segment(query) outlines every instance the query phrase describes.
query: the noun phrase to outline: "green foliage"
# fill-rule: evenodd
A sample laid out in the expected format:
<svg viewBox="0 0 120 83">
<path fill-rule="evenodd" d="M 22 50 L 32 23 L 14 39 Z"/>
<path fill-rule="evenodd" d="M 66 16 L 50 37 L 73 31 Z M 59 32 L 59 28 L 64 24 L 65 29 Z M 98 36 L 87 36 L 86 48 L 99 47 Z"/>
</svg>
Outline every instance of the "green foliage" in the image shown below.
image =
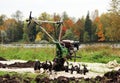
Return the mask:
<svg viewBox="0 0 120 83">
<path fill-rule="evenodd" d="M 68 29 L 65 34 L 62 38 L 63 39 L 67 39 L 72 40 L 77 38 L 74 36 L 72 31 L 70 30 L 72 29 Z"/>
<path fill-rule="evenodd" d="M 90 40 L 90 36 L 89 38 L 88 32 L 84 32 L 84 37 L 83 35 L 84 42 L 89 42 Z"/>
<path fill-rule="evenodd" d="M 51 20 L 50 14 L 49 14 L 45 12 L 41 13 L 42 14 L 38 17 L 39 19 L 40 20 Z"/>
<path fill-rule="evenodd" d="M 29 42 L 28 34 L 24 33 L 23 36 L 23 41 L 25 42 Z"/>
<path fill-rule="evenodd" d="M 29 31 L 28 36 L 30 41 L 33 42 L 35 41 L 36 35 L 37 34 L 36 31 L 36 25 L 33 21 L 32 23 L 27 26 L 27 27 Z"/>
<path fill-rule="evenodd" d="M 85 32 L 87 32 L 88 33 L 90 41 L 91 41 L 92 31 L 92 22 L 89 17 L 89 11 L 86 17 L 85 24 L 85 30 L 84 28 Z"/>
<path fill-rule="evenodd" d="M 23 29 L 24 25 L 23 27 L 24 23 L 20 21 L 18 21 L 16 28 L 17 29 L 16 32 L 16 39 L 15 37 L 16 41 L 17 41 L 21 40 L 23 36 Z"/>
</svg>

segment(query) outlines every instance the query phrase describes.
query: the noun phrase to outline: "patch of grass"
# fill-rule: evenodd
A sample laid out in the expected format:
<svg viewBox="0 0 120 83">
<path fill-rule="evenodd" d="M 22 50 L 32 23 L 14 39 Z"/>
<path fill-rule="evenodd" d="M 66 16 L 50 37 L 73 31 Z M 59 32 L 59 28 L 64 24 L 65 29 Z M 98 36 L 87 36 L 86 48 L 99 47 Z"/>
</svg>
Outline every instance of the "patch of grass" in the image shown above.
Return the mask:
<svg viewBox="0 0 120 83">
<path fill-rule="evenodd" d="M 24 80 L 28 80 L 26 79 L 31 80 L 30 83 L 36 83 L 35 80 L 36 76 L 37 78 L 38 74 L 31 73 L 28 72 L 24 73 L 10 72 L 0 71 L 0 76 L 3 76 L 9 74 L 7 75 L 18 77 L 21 81 L 21 83 L 24 83 Z M 44 74 L 39 74 L 40 75 L 39 76 L 43 77 L 46 77 L 48 75 Z"/>
<path fill-rule="evenodd" d="M 120 54 L 120 49 L 119 48 L 113 49 L 109 47 L 103 46 L 95 46 L 97 47 L 93 46 L 89 46 L 81 49 L 77 52 L 77 56 L 81 56 L 81 58 L 79 59 L 77 59 L 77 61 L 88 62 L 95 62 L 106 63 L 113 60 L 117 60 L 118 63 L 120 63 L 120 56 L 119 52 Z"/>
<path fill-rule="evenodd" d="M 8 59 L 16 59 L 29 60 L 33 60 L 38 59 L 42 61 L 44 61 L 48 59 L 51 60 L 54 58 L 55 52 L 55 48 L 48 48 L 50 47 L 42 48 L 25 48 L 21 47 L 17 48 L 13 48 L 9 47 L 9 48 L 4 47 L 0 47 L 0 57 L 2 57 Z"/>
<path fill-rule="evenodd" d="M 17 48 L 5 47 L 0 47 L 0 57 L 2 57 L 6 59 L 16 59 L 29 60 L 33 60 L 37 59 L 41 61 L 49 60 L 53 60 L 53 59 L 55 56 L 55 48 L 46 47 L 44 48 L 25 48 L 21 47 Z M 120 63 L 120 48 L 115 48 L 113 49 L 107 46 L 88 46 L 84 48 L 83 48 L 79 50 L 78 49 L 77 56 L 78 56 L 82 57 L 80 58 L 75 59 L 80 62 L 95 62 L 106 63 L 113 60 L 117 60 L 118 63 Z M 71 61 L 73 61 L 72 59 Z"/>
<path fill-rule="evenodd" d="M 0 71 L 0 76 L 2 76 L 6 74 L 9 74 L 10 76 L 18 74 L 17 72 L 12 72 Z"/>
</svg>

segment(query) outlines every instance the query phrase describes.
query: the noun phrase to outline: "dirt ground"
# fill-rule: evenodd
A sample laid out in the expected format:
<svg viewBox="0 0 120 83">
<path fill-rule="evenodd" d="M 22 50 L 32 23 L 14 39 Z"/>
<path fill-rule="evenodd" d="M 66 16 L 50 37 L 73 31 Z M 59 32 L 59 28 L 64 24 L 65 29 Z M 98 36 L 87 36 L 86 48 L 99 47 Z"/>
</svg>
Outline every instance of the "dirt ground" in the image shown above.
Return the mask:
<svg viewBox="0 0 120 83">
<path fill-rule="evenodd" d="M 54 70 L 52 74 L 49 74 L 49 72 L 45 72 L 49 75 L 49 77 L 52 79 L 56 78 L 60 76 L 71 77 L 79 78 L 80 77 L 89 78 L 93 78 L 99 75 L 99 76 L 103 76 L 105 73 L 113 70 L 117 70 L 120 69 L 120 64 L 115 63 L 117 64 L 117 65 L 113 67 L 109 67 L 109 64 L 97 63 L 91 63 L 77 62 L 69 62 L 70 64 L 72 63 L 74 66 L 79 64 L 81 65 L 81 69 L 83 68 L 82 66 L 83 64 L 87 65 L 87 69 L 89 70 L 88 74 L 87 72 L 86 75 L 81 74 L 77 74 L 75 70 L 72 75 L 70 72 L 65 73 L 67 72 L 63 71 L 57 72 L 54 73 Z M 34 70 L 34 61 L 30 61 L 18 60 L 7 60 L 3 58 L 0 57 L 0 71 L 3 71 L 12 72 L 12 71 L 21 73 L 28 72 L 35 73 Z M 42 69 L 40 69 L 40 73 L 42 73 L 45 71 Z M 66 63 L 65 64 L 66 66 Z"/>
<path fill-rule="evenodd" d="M 76 62 L 70 62 L 68 63 L 73 64 L 73 66 L 79 65 L 80 63 L 81 67 L 79 68 L 83 69 L 83 64 L 87 65 L 87 69 L 90 71 L 86 73 L 86 75 L 81 74 L 77 74 L 75 70 L 72 75 L 70 72 L 70 71 L 66 73 L 65 71 L 61 71 L 57 72 L 52 71 L 52 74 L 49 73 L 51 72 L 45 72 L 43 68 L 41 70 L 40 68 L 40 73 L 37 73 L 37 77 L 36 75 L 35 79 L 28 78 L 24 78 L 16 76 L 11 76 L 8 74 L 1 76 L 0 77 L 0 83 L 21 83 L 21 79 L 23 83 L 31 83 L 31 80 L 33 80 L 37 83 L 69 83 L 73 82 L 74 83 L 78 83 L 82 81 L 83 78 L 85 80 L 83 80 L 84 82 L 82 83 L 96 83 L 97 80 L 97 83 L 120 83 L 120 63 L 119 65 L 116 61 L 112 61 L 106 64 L 100 63 L 92 63 Z M 7 60 L 1 57 L 0 58 L 0 71 L 14 72 L 23 73 L 27 72 L 34 73 L 35 73 L 34 68 L 34 61 L 15 60 Z M 48 77 L 44 77 L 44 78 L 39 77 L 39 75 L 43 73 L 44 71 L 47 75 L 48 73 Z M 66 64 L 67 63 L 63 64 L 66 65 Z M 70 65 L 69 69 L 71 67 Z M 115 70 L 114 72 L 112 71 Z"/>
</svg>

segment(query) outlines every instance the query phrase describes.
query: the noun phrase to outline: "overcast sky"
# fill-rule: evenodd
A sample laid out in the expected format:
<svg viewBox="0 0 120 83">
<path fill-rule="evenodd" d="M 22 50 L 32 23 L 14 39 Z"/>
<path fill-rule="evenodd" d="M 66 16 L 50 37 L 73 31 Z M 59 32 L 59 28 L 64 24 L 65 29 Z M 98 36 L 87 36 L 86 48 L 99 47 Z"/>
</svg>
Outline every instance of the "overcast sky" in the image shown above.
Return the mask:
<svg viewBox="0 0 120 83">
<path fill-rule="evenodd" d="M 99 11 L 99 14 L 106 12 L 109 8 L 109 4 L 111 0 L 0 0 L 0 15 L 3 14 L 7 15 L 9 17 L 18 10 L 20 10 L 23 14 L 25 19 L 26 18 L 29 16 L 29 12 L 31 11 L 34 13 L 32 13 L 33 15 L 31 16 L 36 16 L 38 17 L 42 12 L 46 12 L 50 14 L 57 13 L 59 13 L 61 15 L 65 10 L 69 16 L 79 18 L 82 16 L 86 16 L 87 12 L 89 11 L 90 13 L 96 9 L 100 10 Z"/>
</svg>

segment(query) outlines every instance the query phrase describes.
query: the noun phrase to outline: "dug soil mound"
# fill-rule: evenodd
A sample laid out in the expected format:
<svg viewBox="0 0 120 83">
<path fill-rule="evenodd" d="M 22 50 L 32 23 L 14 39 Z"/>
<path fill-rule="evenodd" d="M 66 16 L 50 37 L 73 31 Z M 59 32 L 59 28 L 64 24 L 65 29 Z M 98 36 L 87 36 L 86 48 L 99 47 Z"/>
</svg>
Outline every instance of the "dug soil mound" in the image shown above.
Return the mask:
<svg viewBox="0 0 120 83">
<path fill-rule="evenodd" d="M 16 62 L 13 64 L 8 65 L 6 66 L 11 68 L 12 67 L 25 68 L 33 68 L 34 66 L 35 61 L 29 61 L 25 63 Z"/>
<path fill-rule="evenodd" d="M 12 64 L 8 64 L 10 65 L 6 64 L 0 63 L 0 68 L 33 68 L 34 66 L 34 61 L 28 61 L 24 63 L 18 62 L 16 62 Z"/>
<path fill-rule="evenodd" d="M 0 63 L 0 68 L 6 68 L 8 66 L 5 64 Z"/>
<path fill-rule="evenodd" d="M 7 61 L 5 58 L 1 57 L 0 56 L 0 61 Z"/>
<path fill-rule="evenodd" d="M 6 74 L 2 76 L 0 76 L 0 83 L 33 83 L 31 82 L 38 83 L 120 83 L 120 69 L 117 71 L 113 71 L 105 73 L 103 77 L 99 76 L 97 76 L 94 78 L 77 78 L 73 77 L 69 78 L 68 77 L 60 76 L 59 77 L 54 79 L 50 79 L 47 77 L 41 77 L 41 75 L 38 75 L 34 78 L 27 77 L 23 77 L 19 75 L 12 75 Z"/>
<path fill-rule="evenodd" d="M 120 69 L 117 71 L 113 71 L 105 73 L 104 76 L 100 77 L 102 76 L 97 76 L 94 78 L 82 78 L 84 77 L 78 78 L 73 77 L 67 78 L 69 77 L 59 76 L 59 77 L 54 79 L 50 79 L 45 77 L 46 78 L 42 78 L 38 76 L 35 78 L 36 83 L 120 83 Z"/>
</svg>

